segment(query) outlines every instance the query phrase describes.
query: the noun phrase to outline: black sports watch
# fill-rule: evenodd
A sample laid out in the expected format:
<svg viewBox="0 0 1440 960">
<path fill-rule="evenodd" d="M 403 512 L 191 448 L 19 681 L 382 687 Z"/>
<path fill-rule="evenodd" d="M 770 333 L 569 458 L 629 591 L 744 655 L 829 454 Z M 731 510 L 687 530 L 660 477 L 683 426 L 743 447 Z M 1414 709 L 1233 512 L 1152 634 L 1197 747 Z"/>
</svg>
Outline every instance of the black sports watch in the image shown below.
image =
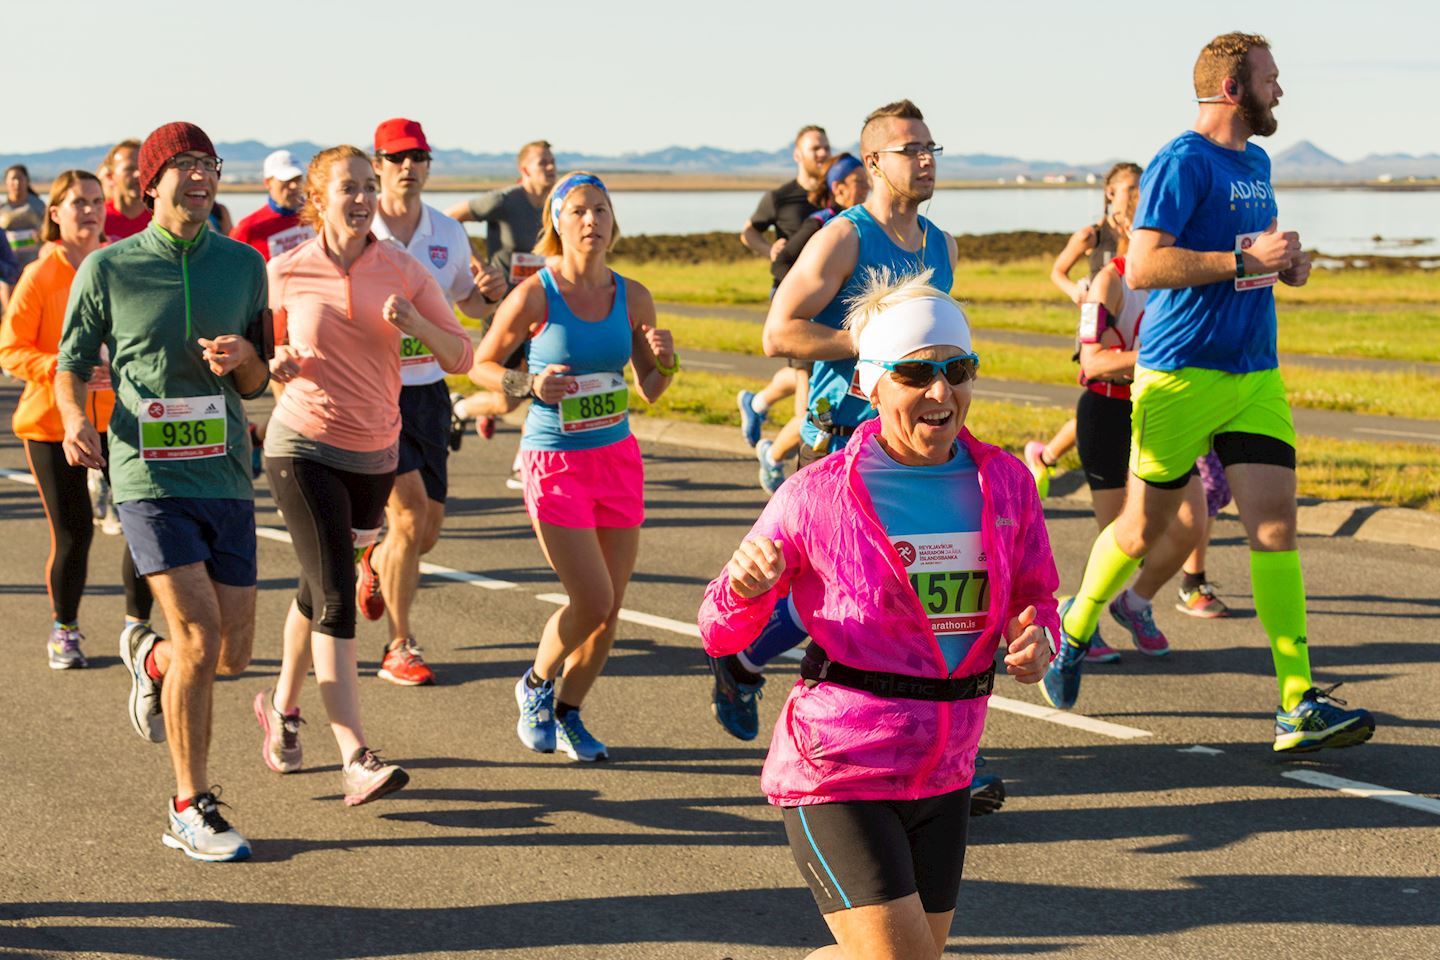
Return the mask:
<svg viewBox="0 0 1440 960">
<path fill-rule="evenodd" d="M 1247 274 L 1243 251 L 1235 251 L 1235 277 L 1242 280 Z"/>
</svg>

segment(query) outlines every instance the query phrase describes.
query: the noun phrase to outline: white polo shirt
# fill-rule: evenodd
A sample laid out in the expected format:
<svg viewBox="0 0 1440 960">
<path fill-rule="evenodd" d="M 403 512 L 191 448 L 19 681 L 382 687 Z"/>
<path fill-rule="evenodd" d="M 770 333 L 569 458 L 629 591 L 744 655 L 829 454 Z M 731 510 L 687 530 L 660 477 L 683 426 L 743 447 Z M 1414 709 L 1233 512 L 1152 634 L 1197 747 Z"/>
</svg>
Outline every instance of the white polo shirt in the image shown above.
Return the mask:
<svg viewBox="0 0 1440 960">
<path fill-rule="evenodd" d="M 406 250 L 429 270 L 452 305 L 469 297 L 477 287 L 469 269 L 471 253 L 468 237 L 460 223 L 429 205 L 424 203 L 417 228 Z M 443 379 L 445 374 L 435 359 L 415 338 L 405 337 L 402 341 L 402 362 L 401 377 L 403 386 L 426 385 Z M 378 239 L 395 239 L 383 217 L 377 209 L 371 230 Z"/>
</svg>

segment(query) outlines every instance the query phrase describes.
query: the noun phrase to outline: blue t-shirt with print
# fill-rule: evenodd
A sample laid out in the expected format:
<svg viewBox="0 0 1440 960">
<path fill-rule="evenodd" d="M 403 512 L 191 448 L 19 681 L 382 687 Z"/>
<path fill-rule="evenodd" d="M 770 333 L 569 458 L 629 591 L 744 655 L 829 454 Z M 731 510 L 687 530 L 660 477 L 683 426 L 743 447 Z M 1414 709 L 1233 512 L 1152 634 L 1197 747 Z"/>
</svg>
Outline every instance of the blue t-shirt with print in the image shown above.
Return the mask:
<svg viewBox="0 0 1440 960">
<path fill-rule="evenodd" d="M 988 564 L 981 542 L 982 498 L 977 465 L 962 444 L 956 443 L 954 456 L 944 464 L 912 467 L 898 463 L 872 437 L 858 456 L 857 467 L 883 528 L 907 569 L 912 587 L 926 612 L 951 673 L 961 663 L 983 631 L 989 603 Z"/>
<path fill-rule="evenodd" d="M 1252 142 L 1242 152 L 1221 147 L 1189 130 L 1164 146 L 1144 171 L 1134 228 L 1159 230 L 1174 236 L 1176 248 L 1202 252 L 1234 251 L 1241 236 L 1265 230 L 1277 215 L 1268 154 Z M 1234 278 L 1221 282 L 1186 288 L 1151 291 L 1146 302 L 1144 332 L 1137 364 L 1144 368 L 1167 371 L 1195 367 L 1241 374 L 1278 367 L 1275 301 L 1272 286 L 1237 291 Z"/>
</svg>

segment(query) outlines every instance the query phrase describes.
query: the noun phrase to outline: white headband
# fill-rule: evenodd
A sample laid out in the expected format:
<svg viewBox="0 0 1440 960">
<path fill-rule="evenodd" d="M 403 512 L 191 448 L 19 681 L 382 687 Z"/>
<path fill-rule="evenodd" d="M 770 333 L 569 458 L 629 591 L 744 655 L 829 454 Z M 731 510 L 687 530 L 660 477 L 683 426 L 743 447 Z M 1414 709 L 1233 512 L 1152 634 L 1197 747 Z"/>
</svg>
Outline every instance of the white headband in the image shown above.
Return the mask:
<svg viewBox="0 0 1440 960">
<path fill-rule="evenodd" d="M 965 314 L 958 304 L 947 298 L 925 297 L 905 301 L 874 316 L 865 324 L 858 338 L 858 353 L 861 360 L 897 361 L 918 350 L 929 347 L 956 346 L 966 353 L 972 353 L 969 324 Z M 857 368 L 860 389 L 866 397 L 870 397 L 886 369 L 874 363 L 860 362 Z"/>
</svg>

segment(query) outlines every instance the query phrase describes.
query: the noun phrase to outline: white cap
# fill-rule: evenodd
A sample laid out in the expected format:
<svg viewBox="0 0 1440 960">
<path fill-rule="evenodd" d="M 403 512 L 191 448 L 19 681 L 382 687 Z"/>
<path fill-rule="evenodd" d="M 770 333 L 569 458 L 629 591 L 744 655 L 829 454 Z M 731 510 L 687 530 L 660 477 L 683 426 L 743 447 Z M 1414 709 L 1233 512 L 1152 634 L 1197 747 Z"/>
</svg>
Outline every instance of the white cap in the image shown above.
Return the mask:
<svg viewBox="0 0 1440 960">
<path fill-rule="evenodd" d="M 304 175 L 304 169 L 297 164 L 291 151 L 282 149 L 273 152 L 266 157 L 263 163 L 263 176 L 265 180 L 273 179 L 285 182 Z"/>
</svg>

